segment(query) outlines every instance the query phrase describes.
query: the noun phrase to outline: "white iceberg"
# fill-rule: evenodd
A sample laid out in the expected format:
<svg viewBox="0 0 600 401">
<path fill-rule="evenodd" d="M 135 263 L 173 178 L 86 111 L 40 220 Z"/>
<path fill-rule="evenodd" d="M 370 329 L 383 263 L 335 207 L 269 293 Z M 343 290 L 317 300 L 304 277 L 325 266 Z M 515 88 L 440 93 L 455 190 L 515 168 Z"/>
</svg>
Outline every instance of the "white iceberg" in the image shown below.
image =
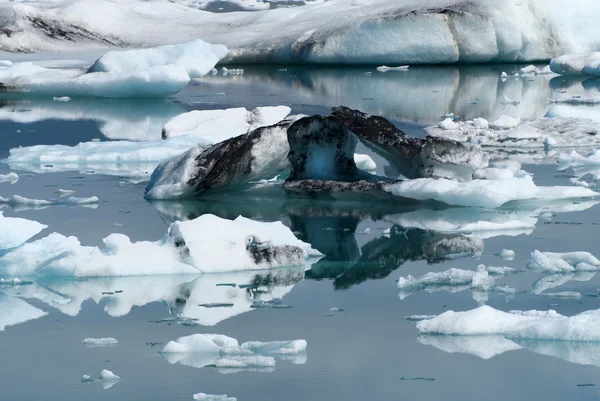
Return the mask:
<svg viewBox="0 0 600 401">
<path fill-rule="evenodd" d="M 426 178 L 409 180 L 398 183 L 385 185 L 382 189 L 396 196 L 419 200 L 433 200 L 456 206 L 481 207 L 493 209 L 512 201 L 530 201 L 539 200 L 543 201 L 595 197 L 597 193 L 586 188 L 576 187 L 539 187 L 535 185 L 531 176 L 523 175 L 509 179 L 487 180 L 474 180 L 467 182 L 460 182 L 451 180 Z"/>
<path fill-rule="evenodd" d="M 513 250 L 506 249 L 502 249 L 499 255 L 502 259 L 510 261 L 515 259 L 516 254 L 515 253 Z"/>
<path fill-rule="evenodd" d="M 547 60 L 561 53 L 596 51 L 598 32 L 595 23 L 600 7 L 595 0 L 583 0 L 576 9 L 568 0 L 529 0 L 525 5 L 506 0 L 459 3 L 438 0 L 425 2 L 386 0 L 355 2 L 340 0 L 313 3 L 300 7 L 270 9 L 248 13 L 211 13 L 168 2 L 144 2 L 133 0 L 110 2 L 95 0 L 80 0 L 72 2 L 44 2 L 10 3 L 3 15 L 6 33 L 1 36 L 0 49 L 7 51 L 29 52 L 95 49 L 101 46 L 113 45 L 142 47 L 184 42 L 199 37 L 210 42 L 223 43 L 230 49 L 229 60 L 240 63 L 260 61 L 391 65 L 490 62 L 519 62 Z"/>
<path fill-rule="evenodd" d="M 159 353 L 171 364 L 178 363 L 185 365 L 199 368 L 207 366 L 214 366 L 220 368 L 262 368 L 275 366 L 276 358 L 283 359 L 291 358 L 295 363 L 304 363 L 305 359 L 307 344 L 305 340 L 263 342 L 247 342 L 240 345 L 236 339 L 222 335 L 208 334 L 196 334 L 188 336 L 181 337 L 166 344 Z"/>
<path fill-rule="evenodd" d="M 118 344 L 118 340 L 115 340 L 117 339 L 110 337 L 106 337 L 108 338 L 87 338 L 82 341 L 82 344 L 87 347 L 93 348 L 104 347 L 110 347 L 114 346 Z"/>
<path fill-rule="evenodd" d="M 0 250 L 14 248 L 22 244 L 46 228 L 47 226 L 35 221 L 20 218 L 4 217 L 3 212 L 0 210 Z"/>
<path fill-rule="evenodd" d="M 564 54 L 551 60 L 550 65 L 552 72 L 559 74 L 583 74 L 600 76 L 600 69 L 598 69 L 598 65 L 600 62 L 600 52 L 593 52 L 589 53 L 582 53 Z"/>
<path fill-rule="evenodd" d="M 360 154 L 356 153 L 358 154 L 354 154 L 354 161 L 356 164 L 357 168 L 358 168 L 365 171 L 371 172 L 376 170 L 377 166 L 375 162 L 369 155 L 364 154 Z"/>
<path fill-rule="evenodd" d="M 384 66 L 381 66 L 377 67 L 377 71 L 381 72 L 396 71 L 408 71 L 409 67 L 408 65 L 392 67 L 383 65 Z"/>
<path fill-rule="evenodd" d="M 113 373 L 112 371 L 104 369 L 103 371 L 102 369 L 100 376 L 100 380 L 104 382 L 113 382 L 121 380 L 121 378 Z"/>
<path fill-rule="evenodd" d="M 13 206 L 29 206 L 43 208 L 43 207 L 64 205 L 77 206 L 95 206 L 99 203 L 99 199 L 95 196 L 84 198 L 73 197 L 53 199 L 36 199 L 26 198 L 18 195 L 14 195 L 6 199 L 0 195 L 0 204 L 7 204 Z"/>
<path fill-rule="evenodd" d="M 574 252 L 564 253 L 542 252 L 536 250 L 531 254 L 531 258 L 528 264 L 528 267 L 537 271 L 556 273 L 564 273 L 580 271 L 595 271 L 600 270 L 600 261 L 598 259 L 588 252 Z"/>
<path fill-rule="evenodd" d="M 431 292 L 442 290 L 454 292 L 469 288 L 478 289 L 486 291 L 490 289 L 494 284 L 494 279 L 490 277 L 484 266 L 480 265 L 476 271 L 465 270 L 453 268 L 443 272 L 430 272 L 420 277 L 415 278 L 410 275 L 406 278 L 400 277 L 396 286 L 400 291 L 400 298 L 403 299 L 410 295 L 412 292 L 424 290 Z"/>
<path fill-rule="evenodd" d="M 143 275 L 192 274 L 265 269 L 288 266 L 302 266 L 310 263 L 309 259 L 320 257 L 320 253 L 307 244 L 297 239 L 291 231 L 280 222 L 262 223 L 240 217 L 232 221 L 208 214 L 189 221 L 172 223 L 166 236 L 155 242 L 144 241 L 132 242 L 126 235 L 112 234 L 103 240 L 106 247 L 82 246 L 76 238 L 54 233 L 37 241 L 25 244 L 0 257 L 0 273 L 8 275 L 27 275 L 97 277 Z"/>
<path fill-rule="evenodd" d="M 165 124 L 162 135 L 164 139 L 184 135 L 193 135 L 198 137 L 198 142 L 205 142 L 209 144 L 214 144 L 245 133 L 259 127 L 272 125 L 286 118 L 292 110 L 286 106 L 276 106 L 272 107 L 258 107 L 250 111 L 242 107 L 220 110 L 197 110 L 181 114 L 173 118 Z"/>
<path fill-rule="evenodd" d="M 116 51 L 109 51 L 97 60 L 90 68 L 90 72 L 105 72 L 123 74 L 133 71 L 141 71 L 160 66 L 173 65 L 184 69 L 188 74 L 190 78 L 199 78 L 209 73 L 217 63 L 227 55 L 227 48 L 222 45 L 213 45 L 197 39 L 190 42 L 179 44 L 162 46 L 151 48 Z"/>
</svg>

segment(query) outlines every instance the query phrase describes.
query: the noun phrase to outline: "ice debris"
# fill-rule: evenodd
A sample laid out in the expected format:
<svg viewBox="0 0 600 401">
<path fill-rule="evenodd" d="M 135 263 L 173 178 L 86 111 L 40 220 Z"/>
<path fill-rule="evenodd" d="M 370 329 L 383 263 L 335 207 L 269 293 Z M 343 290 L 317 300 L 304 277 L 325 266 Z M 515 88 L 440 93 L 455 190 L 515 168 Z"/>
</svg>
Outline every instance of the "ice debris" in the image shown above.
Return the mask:
<svg viewBox="0 0 600 401">
<path fill-rule="evenodd" d="M 84 198 L 73 197 L 53 199 L 33 199 L 27 198 L 17 195 L 6 198 L 0 196 L 0 204 L 7 204 L 13 206 L 22 206 L 43 207 L 63 205 L 80 206 L 85 206 L 90 205 L 94 206 L 99 203 L 99 199 L 95 196 Z"/>
<path fill-rule="evenodd" d="M 381 72 L 396 71 L 407 71 L 409 70 L 409 66 L 407 65 L 392 67 L 383 65 L 378 67 L 377 66 L 377 71 Z"/>
<path fill-rule="evenodd" d="M 121 378 L 113 373 L 112 371 L 104 369 L 103 371 L 102 369 L 100 376 L 100 380 L 104 382 L 113 382 L 121 380 Z"/>
<path fill-rule="evenodd" d="M 528 267 L 534 270 L 538 271 L 556 273 L 564 273 L 582 271 L 595 271 L 600 270 L 600 261 L 589 252 L 574 252 L 564 253 L 542 252 L 536 250 L 531 254 L 531 258 L 528 264 Z"/>
<path fill-rule="evenodd" d="M 233 397 L 229 397 L 226 395 L 217 395 L 201 393 L 197 393 L 193 395 L 193 400 L 200 401 L 237 401 L 237 398 Z"/>
<path fill-rule="evenodd" d="M 18 181 L 19 177 L 16 173 L 12 172 L 11 173 L 5 174 L 4 175 L 0 174 L 0 183 L 10 182 L 8 183 L 13 184 L 14 184 Z"/>
<path fill-rule="evenodd" d="M 510 261 L 514 260 L 516 256 L 515 252 L 512 250 L 506 249 L 502 249 L 499 254 L 500 257 L 505 260 Z"/>
<path fill-rule="evenodd" d="M 402 299 L 410 295 L 412 292 L 424 290 L 431 292 L 442 290 L 452 291 L 469 288 L 488 290 L 494 285 L 494 279 L 490 277 L 484 266 L 480 265 L 476 271 L 464 270 L 453 268 L 443 272 L 430 272 L 420 277 L 415 278 L 410 275 L 406 278 L 402 277 L 398 280 L 397 287 L 400 291 L 400 296 Z"/>
<path fill-rule="evenodd" d="M 114 346 L 118 344 L 118 340 L 115 340 L 117 339 L 110 337 L 106 337 L 108 338 L 87 338 L 82 341 L 82 344 L 87 347 L 93 348 L 102 347 L 110 347 Z"/>
</svg>

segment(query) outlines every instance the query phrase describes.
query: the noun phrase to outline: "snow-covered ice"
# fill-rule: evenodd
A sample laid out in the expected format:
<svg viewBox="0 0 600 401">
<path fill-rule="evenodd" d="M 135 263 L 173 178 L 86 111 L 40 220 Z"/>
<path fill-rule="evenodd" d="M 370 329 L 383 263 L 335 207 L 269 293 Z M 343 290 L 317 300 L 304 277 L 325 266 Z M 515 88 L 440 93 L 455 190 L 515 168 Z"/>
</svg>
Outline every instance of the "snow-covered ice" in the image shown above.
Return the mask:
<svg viewBox="0 0 600 401">
<path fill-rule="evenodd" d="M 289 229 L 280 222 L 264 223 L 240 217 L 233 221 L 207 214 L 190 221 L 172 223 L 166 236 L 155 242 L 142 241 L 132 242 L 126 235 L 112 234 L 104 239 L 105 247 L 82 246 L 76 237 L 68 237 L 55 233 L 36 241 L 25 244 L 0 257 L 0 273 L 10 275 L 23 275 L 97 277 L 118 276 L 214 273 L 231 271 L 268 269 L 277 267 L 310 265 L 311 260 L 322 255 L 308 244 L 297 239 Z"/>
<path fill-rule="evenodd" d="M 5 217 L 4 216 L 2 211 L 0 211 L 0 250 L 4 250 L 17 247 L 45 229 L 47 226 L 38 222 L 21 218 Z"/>
<path fill-rule="evenodd" d="M 114 346 L 118 344 L 118 340 L 115 340 L 117 339 L 110 337 L 106 337 L 108 338 L 87 338 L 82 341 L 83 346 L 94 348 L 99 347 L 110 347 Z"/>
<path fill-rule="evenodd" d="M 198 142 L 205 142 L 208 144 L 214 144 L 245 133 L 259 127 L 272 125 L 282 120 L 288 116 L 291 110 L 288 106 L 275 106 L 273 107 L 258 107 L 250 111 L 242 107 L 220 110 L 197 110 L 182 114 L 175 117 L 166 123 L 163 129 L 163 138 L 170 138 L 183 135 L 190 135 L 192 134 L 198 138 Z"/>
<path fill-rule="evenodd" d="M 587 342 L 600 342 L 600 310 L 589 310 L 570 317 L 562 316 L 553 310 L 545 311 L 518 311 L 504 312 L 488 306 L 482 306 L 478 308 L 464 312 L 448 311 L 432 319 L 417 322 L 417 330 L 422 334 L 436 334 L 462 336 L 505 336 L 511 338 Z"/>
<path fill-rule="evenodd" d="M 514 251 L 512 250 L 506 249 L 502 249 L 499 254 L 499 256 L 505 260 L 511 261 L 512 259 L 513 261 L 516 255 Z"/>
<path fill-rule="evenodd" d="M 240 345 L 236 339 L 222 335 L 208 334 L 194 334 L 189 336 L 182 337 L 168 343 L 161 349 L 160 354 L 171 364 L 177 363 L 194 367 L 215 366 L 219 368 L 252 368 L 271 367 L 275 366 L 276 358 L 283 359 L 289 359 L 296 363 L 304 363 L 306 354 L 307 342 L 303 340 L 262 342 L 250 341 Z"/>
<path fill-rule="evenodd" d="M 537 251 L 532 252 L 530 261 L 528 263 L 528 267 L 537 271 L 555 273 L 583 271 L 595 271 L 600 270 L 600 260 L 599 260 L 589 252 L 575 252 L 563 253 L 543 252 Z"/>
<path fill-rule="evenodd" d="M 190 78 L 199 78 L 209 73 L 217 63 L 227 55 L 227 48 L 222 45 L 215 45 L 197 39 L 190 42 L 173 45 L 160 46 L 152 48 L 135 49 L 119 51 L 109 51 L 97 60 L 90 68 L 90 72 L 105 72 L 121 74 L 125 74 L 131 71 L 141 71 L 160 66 L 173 65 L 184 69 L 188 74 Z"/>
<path fill-rule="evenodd" d="M 12 3 L 4 12 L 3 18 L 6 31 L 0 38 L 1 50 L 23 52 L 97 49 L 101 46 L 145 47 L 185 42 L 198 37 L 209 42 L 222 43 L 230 49 L 228 60 L 240 63 L 260 61 L 391 65 L 490 62 L 519 62 L 547 60 L 565 53 L 593 51 L 597 49 L 598 29 L 595 24 L 600 7 L 595 0 L 585 0 L 574 10 L 568 0 L 529 0 L 526 5 L 505 0 L 491 2 L 481 0 L 464 5 L 446 1 L 430 1 L 426 2 L 386 0 L 363 2 L 332 0 L 291 8 L 268 9 L 251 13 L 209 13 L 172 2 L 144 2 L 133 0 L 110 2 L 95 0 L 81 0 L 70 2 Z M 49 35 L 44 27 L 53 27 Z M 391 38 L 382 42 L 381 37 Z"/>
<path fill-rule="evenodd" d="M 476 126 L 471 122 L 453 122 L 453 126 L 443 129 L 438 126 L 431 126 L 424 130 L 430 135 L 485 146 L 515 148 L 544 148 L 550 145 L 554 147 L 587 147 L 600 145 L 598 125 L 586 119 L 562 118 L 544 118 L 524 121 L 508 116 L 502 116 L 485 128 Z"/>
</svg>

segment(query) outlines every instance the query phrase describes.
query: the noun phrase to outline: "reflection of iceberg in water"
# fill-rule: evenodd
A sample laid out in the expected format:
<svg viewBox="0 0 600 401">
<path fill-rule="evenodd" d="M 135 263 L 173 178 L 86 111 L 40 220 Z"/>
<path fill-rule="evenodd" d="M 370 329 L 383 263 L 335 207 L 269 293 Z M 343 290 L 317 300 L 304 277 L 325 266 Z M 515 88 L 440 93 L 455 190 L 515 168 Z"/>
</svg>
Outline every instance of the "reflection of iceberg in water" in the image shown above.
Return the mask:
<svg viewBox="0 0 600 401">
<path fill-rule="evenodd" d="M 159 99 L 120 100 L 114 99 L 90 99 L 74 98 L 67 102 L 56 102 L 51 99 L 7 100 L 0 101 L 0 120 L 6 120 L 17 123 L 30 123 L 48 120 L 79 121 L 85 120 L 96 122 L 99 130 L 107 139 L 117 139 L 139 141 L 160 139 L 162 128 L 166 122 L 175 116 L 186 111 L 179 104 Z"/>
<path fill-rule="evenodd" d="M 545 275 L 541 277 L 533 283 L 531 291 L 534 295 L 539 295 L 548 290 L 559 287 L 570 281 L 581 282 L 586 282 L 592 279 L 596 274 L 596 272 L 583 271 L 579 272 L 558 274 Z"/>
<path fill-rule="evenodd" d="M 208 274 L 195 277 L 186 276 L 120 277 L 89 279 L 45 279 L 39 280 L 28 286 L 2 288 L 5 293 L 0 301 L 22 303 L 44 314 L 18 298 L 36 299 L 70 316 L 76 316 L 81 312 L 83 302 L 89 299 L 97 303 L 105 301 L 104 311 L 112 317 L 126 316 L 134 306 L 141 306 L 156 302 L 167 302 L 173 320 L 190 324 L 211 326 L 237 315 L 251 311 L 254 302 L 266 302 L 282 298 L 299 282 L 305 277 L 302 269 L 287 268 L 264 271 L 250 271 L 226 274 Z"/>
<path fill-rule="evenodd" d="M 45 316 L 47 313 L 35 307 L 20 299 L 12 297 L 0 292 L 0 332 L 5 330 L 8 327 L 24 323 Z"/>
<path fill-rule="evenodd" d="M 421 344 L 432 346 L 442 351 L 453 354 L 460 353 L 472 355 L 486 360 L 510 351 L 525 349 L 541 355 L 551 356 L 574 364 L 600 367 L 600 343 L 569 341 L 549 341 L 510 339 L 500 336 L 452 336 L 430 335 L 419 335 L 416 340 Z"/>
<path fill-rule="evenodd" d="M 521 349 L 522 347 L 514 342 L 501 336 L 450 336 L 428 335 L 421 335 L 417 337 L 417 341 L 424 345 L 429 345 L 448 353 L 459 353 L 472 355 L 486 360 L 509 351 Z"/>
<path fill-rule="evenodd" d="M 318 68 L 288 67 L 287 73 L 280 73 L 276 67 L 266 73 L 261 67 L 260 72 L 252 68 L 245 68 L 245 74 L 233 80 L 217 76 L 206 76 L 201 79 L 210 84 L 266 85 L 270 87 L 293 88 L 295 93 L 299 92 L 305 95 L 317 95 L 323 98 L 324 104 L 333 106 L 341 104 L 372 114 L 382 115 L 394 120 L 412 121 L 422 124 L 434 124 L 440 121 L 440 117 L 451 111 L 464 119 L 479 117 L 493 120 L 503 114 L 523 118 L 540 118 L 545 114 L 547 107 L 547 99 L 551 97 L 551 89 L 546 76 L 538 76 L 534 78 L 502 81 L 499 77 L 502 67 L 489 66 L 472 68 L 468 67 L 449 67 L 414 67 L 406 74 L 364 74 L 373 70 L 364 68 L 337 70 Z M 522 101 L 518 107 L 506 107 L 502 102 L 504 96 Z M 398 96 L 398 93 L 410 93 L 410 96 Z"/>
</svg>

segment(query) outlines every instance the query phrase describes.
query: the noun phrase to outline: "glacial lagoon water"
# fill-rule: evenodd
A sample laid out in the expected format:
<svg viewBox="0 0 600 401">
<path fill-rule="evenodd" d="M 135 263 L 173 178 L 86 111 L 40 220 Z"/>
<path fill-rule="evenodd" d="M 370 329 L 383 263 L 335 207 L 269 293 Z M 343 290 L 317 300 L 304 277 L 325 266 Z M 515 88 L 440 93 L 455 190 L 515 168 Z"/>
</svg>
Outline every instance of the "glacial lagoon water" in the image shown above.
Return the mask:
<svg viewBox="0 0 600 401">
<path fill-rule="evenodd" d="M 2 208 L 4 215 L 36 220 L 50 227 L 33 239 L 55 232 L 77 236 L 84 245 L 100 245 L 103 238 L 116 231 L 135 240 L 154 240 L 162 236 L 171 222 L 210 213 L 226 218 L 245 217 L 268 221 L 279 220 L 326 255 L 308 271 L 285 270 L 208 275 L 90 279 L 20 278 L 31 282 L 0 289 L 0 400 L 190 400 L 195 393 L 226 394 L 241 401 L 276 400 L 365 400 L 416 399 L 421 400 L 598 399 L 600 344 L 532 341 L 514 342 L 500 338 L 486 338 L 418 336 L 414 323 L 403 319 L 410 315 L 434 315 L 449 310 L 469 310 L 483 303 L 502 310 L 555 309 L 566 316 L 600 307 L 600 278 L 592 272 L 546 277 L 525 268 L 532 251 L 587 251 L 600 255 L 597 246 L 600 218 L 595 200 L 551 205 L 553 217 L 540 218 L 539 206 L 515 205 L 494 212 L 415 205 L 251 199 L 232 196 L 224 199 L 180 202 L 147 202 L 142 198 L 145 184 L 80 170 L 52 172 L 53 166 L 41 166 L 37 172 L 16 170 L 21 179 L 13 185 L 0 183 L 0 196 L 17 194 L 31 198 L 52 198 L 58 188 L 75 190 L 77 196 L 99 196 L 98 207 Z M 450 111 L 466 119 L 481 117 L 491 120 L 503 114 L 524 118 L 540 118 L 549 111 L 548 99 L 565 91 L 574 94 L 599 91 L 594 81 L 546 77 L 500 80 L 500 71 L 515 72 L 517 65 L 457 67 L 423 67 L 404 72 L 379 73 L 373 68 L 244 67 L 245 75 L 209 76 L 194 82 L 176 97 L 164 100 L 128 101 L 77 99 L 62 104 L 48 99 L 3 99 L 0 103 L 0 158 L 6 158 L 10 148 L 40 144 L 74 145 L 87 140 L 151 140 L 160 138 L 163 123 L 186 110 L 287 104 L 298 114 L 328 113 L 330 107 L 342 104 L 388 118 L 411 135 L 423 136 L 422 127 L 436 123 Z M 177 361 L 157 354 L 169 340 L 196 333 L 224 334 L 242 341 L 307 340 L 307 354 L 277 361 L 275 367 L 252 370 L 220 369 L 189 360 Z M 525 269 L 519 274 L 498 278 L 496 282 L 523 291 L 514 295 L 461 291 L 418 292 L 400 297 L 396 285 L 397 278 L 456 268 L 474 270 L 478 264 Z M 470 235 L 438 233 L 420 229 L 404 229 L 399 223 L 413 217 L 423 222 L 448 219 L 490 219 L 503 213 L 516 213 L 536 221 L 535 229 Z M 557 172 L 553 156 L 542 152 L 509 155 L 526 161 L 523 167 L 542 185 L 571 185 L 569 172 Z M 84 373 L 96 378 L 106 368 L 122 378 L 107 389 L 101 382 L 80 383 Z M 106 348 L 86 348 L 81 342 L 86 338 L 115 337 L 119 345 Z M 577 291 L 580 299 L 562 299 L 539 295 L 540 288 L 549 288 L 546 292 Z M 47 313 L 32 320 L 21 300 Z M 497 255 L 503 248 L 516 251 L 516 259 L 507 262 Z M 265 308 L 260 302 L 274 299 L 289 307 Z M 503 95 L 522 102 L 516 106 L 502 104 Z M 222 284 L 230 284 L 257 284 L 243 289 Z M 373 156 L 382 175 L 384 160 Z M 0 175 L 9 171 L 7 164 L 0 164 Z"/>
</svg>

